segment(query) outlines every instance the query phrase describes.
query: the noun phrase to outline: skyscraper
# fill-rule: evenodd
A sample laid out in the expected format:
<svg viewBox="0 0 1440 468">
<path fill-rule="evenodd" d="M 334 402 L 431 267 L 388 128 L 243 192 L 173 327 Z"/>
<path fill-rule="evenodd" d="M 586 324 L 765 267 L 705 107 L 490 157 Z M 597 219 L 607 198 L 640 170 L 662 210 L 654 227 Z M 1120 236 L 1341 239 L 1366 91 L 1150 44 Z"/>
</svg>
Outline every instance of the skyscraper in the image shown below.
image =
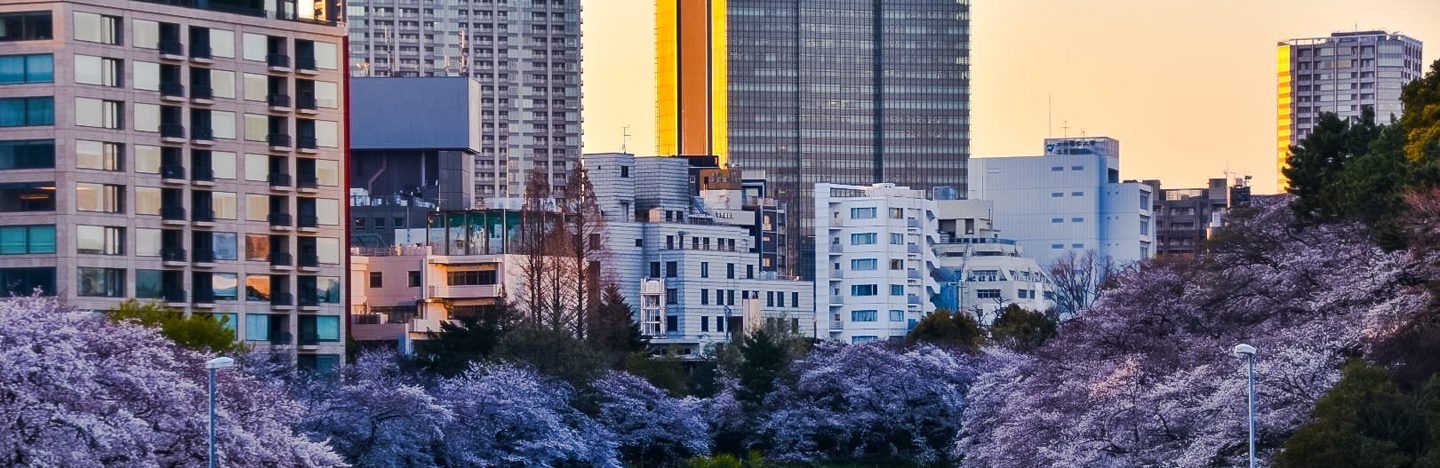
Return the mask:
<svg viewBox="0 0 1440 468">
<path fill-rule="evenodd" d="M 388 0 L 351 0 L 347 8 L 351 37 L 350 65 L 355 76 L 468 76 L 480 83 L 482 99 L 481 147 L 475 163 L 476 206 L 502 207 L 522 197 L 532 168 L 545 172 L 555 186 L 563 186 L 570 170 L 578 163 L 581 146 L 581 109 L 580 0 L 437 0 L 424 2 Z"/>
<path fill-rule="evenodd" d="M 226 318 L 239 339 L 252 346 L 295 348 L 300 364 L 322 368 L 338 363 L 344 349 L 344 204 L 346 84 L 341 50 L 346 31 L 326 3 L 288 1 L 268 9 L 251 0 L 35 0 L 0 4 L 0 154 L 0 295 L 42 293 L 81 310 L 106 310 L 130 299 Z"/>
<path fill-rule="evenodd" d="M 1278 44 L 1277 153 L 1277 172 L 1280 190 L 1286 189 L 1287 182 L 1283 174 L 1290 147 L 1309 135 L 1321 112 L 1335 113 L 1342 118 L 1359 118 L 1365 108 L 1373 108 L 1378 122 L 1388 122 L 1391 116 L 1398 118 L 1402 114 L 1401 90 L 1404 85 L 1422 76 L 1422 42 L 1400 34 L 1378 30 L 1354 32 L 1338 32 L 1326 37 L 1292 39 Z"/>
<path fill-rule="evenodd" d="M 820 182 L 847 184 L 892 183 L 926 191 L 947 185 L 965 194 L 969 148 L 969 0 L 659 0 L 657 9 L 658 81 L 659 149 L 684 153 L 698 137 L 700 127 L 713 133 L 709 150 L 734 166 L 765 171 L 773 185 L 771 196 L 787 204 L 793 219 L 789 224 L 787 269 L 808 276 L 813 260 L 813 186 Z M 706 113 L 709 124 L 701 127 L 697 113 Z M 667 40 L 675 42 L 674 54 L 667 54 Z M 710 43 L 693 38 L 704 30 Z"/>
</svg>

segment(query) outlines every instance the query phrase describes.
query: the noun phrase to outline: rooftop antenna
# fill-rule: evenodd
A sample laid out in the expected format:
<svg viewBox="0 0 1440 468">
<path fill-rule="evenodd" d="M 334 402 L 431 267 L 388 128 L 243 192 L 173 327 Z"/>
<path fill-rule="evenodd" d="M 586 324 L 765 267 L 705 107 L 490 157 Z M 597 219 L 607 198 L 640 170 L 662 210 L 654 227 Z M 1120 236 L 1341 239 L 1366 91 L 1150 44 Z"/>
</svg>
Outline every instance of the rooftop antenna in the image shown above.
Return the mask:
<svg viewBox="0 0 1440 468">
<path fill-rule="evenodd" d="M 1068 139 L 1068 120 L 1064 121 L 1062 121 L 1062 138 Z"/>
<path fill-rule="evenodd" d="M 622 140 L 621 153 L 628 153 L 627 149 L 628 143 L 628 139 L 631 135 L 628 133 L 628 129 L 629 125 L 622 126 Z"/>
</svg>

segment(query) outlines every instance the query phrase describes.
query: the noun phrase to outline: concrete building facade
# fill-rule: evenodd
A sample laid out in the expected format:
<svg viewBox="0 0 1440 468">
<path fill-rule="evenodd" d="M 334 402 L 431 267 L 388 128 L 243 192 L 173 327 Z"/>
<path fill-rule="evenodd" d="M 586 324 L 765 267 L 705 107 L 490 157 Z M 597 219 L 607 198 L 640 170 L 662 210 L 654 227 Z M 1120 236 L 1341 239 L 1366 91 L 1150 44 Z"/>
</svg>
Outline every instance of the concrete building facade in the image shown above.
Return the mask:
<svg viewBox="0 0 1440 468">
<path fill-rule="evenodd" d="M 1277 174 L 1280 179 L 1279 188 L 1283 191 L 1287 185 L 1283 173 L 1290 148 L 1309 135 L 1322 112 L 1334 113 L 1345 119 L 1358 119 L 1366 108 L 1373 109 L 1377 122 L 1388 122 L 1391 117 L 1399 118 L 1402 113 L 1401 91 L 1404 85 L 1422 76 L 1424 72 L 1422 61 L 1423 44 L 1415 38 L 1382 30 L 1369 31 L 1337 32 L 1327 37 L 1299 38 L 1278 43 L 1277 113 Z"/>
<path fill-rule="evenodd" d="M 1013 239 L 1043 267 L 1073 251 L 1079 253 L 1092 250 L 1121 264 L 1146 259 L 1154 255 L 1154 221 L 1152 211 L 1152 188 L 1141 182 L 1121 181 L 1119 173 L 1119 141 L 1106 137 L 1046 139 L 1044 156 L 978 158 L 972 161 L 971 197 L 994 202 L 994 227 L 1001 237 Z"/>
<path fill-rule="evenodd" d="M 815 184 L 815 213 L 823 215 L 815 219 L 815 238 L 825 242 L 817 242 L 815 297 L 817 313 L 823 312 L 829 338 L 849 343 L 900 339 L 924 317 L 936 309 L 931 299 L 939 292 L 939 284 L 929 273 L 939 264 L 931 245 L 937 232 L 936 202 L 926 198 L 925 192 L 889 184 L 862 185 Z"/>
<path fill-rule="evenodd" d="M 248 1 L 24 0 L 0 3 L 0 63 L 0 168 L 0 282 L 8 293 L 30 294 L 35 288 L 79 309 L 104 310 L 132 298 L 226 318 L 247 345 L 295 349 L 302 366 L 325 368 L 338 363 L 343 351 L 345 209 L 342 178 L 346 171 L 344 26 L 326 4 L 283 2 L 280 9 L 247 8 Z"/>
<path fill-rule="evenodd" d="M 941 290 L 933 302 L 939 307 L 967 312 L 983 325 L 990 325 L 1005 308 L 1013 304 L 1027 310 L 1044 312 L 1054 307 L 1055 286 L 1046 269 L 1033 258 L 1026 256 L 1016 241 L 1000 237 L 992 227 L 993 202 L 986 200 L 936 200 L 938 234 L 931 243 L 937 259 L 937 266 L 932 274 L 940 284 Z"/>
<path fill-rule="evenodd" d="M 1215 230 L 1224 224 L 1227 211 L 1232 207 L 1248 205 L 1251 194 L 1248 177 L 1235 179 L 1234 185 L 1227 186 L 1226 178 L 1211 178 L 1206 188 L 1162 188 L 1160 180 L 1149 180 L 1143 181 L 1151 187 L 1154 194 L 1152 211 L 1155 218 L 1155 244 L 1157 256 L 1172 255 L 1193 255 L 1199 252 Z"/>
<path fill-rule="evenodd" d="M 564 185 L 581 152 L 581 85 L 580 2 L 576 0 L 489 0 L 424 2 L 388 0 L 351 0 L 346 7 L 350 36 L 350 66 L 355 76 L 466 76 L 480 83 L 481 102 L 480 147 L 474 163 L 474 207 L 519 209 L 530 172 L 539 170 L 555 187 Z"/>
</svg>

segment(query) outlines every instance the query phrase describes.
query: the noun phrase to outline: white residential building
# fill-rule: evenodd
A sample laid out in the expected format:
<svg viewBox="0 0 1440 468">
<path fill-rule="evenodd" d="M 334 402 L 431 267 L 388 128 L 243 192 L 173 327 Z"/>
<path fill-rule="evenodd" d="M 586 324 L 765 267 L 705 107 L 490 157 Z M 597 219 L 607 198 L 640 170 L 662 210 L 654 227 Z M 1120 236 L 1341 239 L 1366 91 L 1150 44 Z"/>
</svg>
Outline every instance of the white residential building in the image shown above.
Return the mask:
<svg viewBox="0 0 1440 468">
<path fill-rule="evenodd" d="M 763 321 L 803 336 L 814 337 L 819 333 L 813 299 L 813 283 L 779 276 L 761 263 L 766 255 L 748 225 L 737 224 L 734 206 L 708 206 L 705 200 L 744 200 L 740 189 L 726 197 L 711 193 L 703 198 L 691 190 L 691 174 L 699 172 L 686 157 L 637 157 L 624 153 L 588 154 L 581 158 L 593 186 L 605 220 L 605 244 L 608 257 L 601 275 L 619 285 L 624 297 L 640 317 L 653 346 L 660 348 L 676 347 L 682 356 L 704 355 L 713 344 L 729 342 L 742 330 L 752 329 Z M 776 220 L 773 203 L 750 220 L 763 226 L 767 209 Z M 646 304 L 644 298 L 664 297 L 659 303 Z M 719 208 L 734 216 L 722 220 Z M 642 285 L 652 294 L 642 295 Z M 645 318 L 645 310 L 655 314 Z"/>
<path fill-rule="evenodd" d="M 935 255 L 928 245 L 937 232 L 936 202 L 927 199 L 923 191 L 887 184 L 861 186 L 820 183 L 815 188 L 816 284 L 816 304 L 825 306 L 828 327 L 830 339 L 854 343 L 883 339 L 900 339 L 926 315 L 935 309 L 930 299 L 939 291 L 938 283 L 927 273 L 937 264 Z"/>
<path fill-rule="evenodd" d="M 1046 311 L 1054 306 L 1054 284 L 1044 268 L 1034 259 L 1023 254 L 1023 250 L 1014 240 L 1001 238 L 991 225 L 993 202 L 986 200 L 938 200 L 937 204 L 938 236 L 933 244 L 938 264 L 934 275 L 941 284 L 941 293 L 933 300 L 938 307 L 966 311 L 986 326 L 992 323 L 1003 309 L 1013 304 L 1032 311 Z"/>
<path fill-rule="evenodd" d="M 976 158 L 971 161 L 971 198 L 993 201 L 995 208 L 993 222 L 1001 237 L 1012 239 L 1044 267 L 1071 251 L 1082 253 L 1091 249 L 1121 264 L 1151 258 L 1154 226 L 1151 210 L 1152 187 L 1133 181 L 1121 182 L 1119 171 L 1119 141 L 1106 137 L 1046 139 L 1044 156 Z"/>
</svg>

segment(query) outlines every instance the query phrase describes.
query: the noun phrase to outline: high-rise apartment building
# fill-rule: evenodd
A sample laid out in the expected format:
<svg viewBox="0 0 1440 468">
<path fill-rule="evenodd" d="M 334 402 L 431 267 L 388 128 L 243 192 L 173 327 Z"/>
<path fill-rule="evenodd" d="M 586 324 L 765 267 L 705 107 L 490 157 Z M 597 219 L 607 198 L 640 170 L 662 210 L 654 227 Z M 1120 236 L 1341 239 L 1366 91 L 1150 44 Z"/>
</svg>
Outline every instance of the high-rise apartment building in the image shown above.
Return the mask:
<svg viewBox="0 0 1440 468">
<path fill-rule="evenodd" d="M 1396 33 L 1378 31 L 1338 32 L 1326 37 L 1293 39 L 1278 43 L 1277 158 L 1279 185 L 1283 191 L 1287 184 L 1283 173 L 1290 147 L 1309 135 L 1322 112 L 1334 113 L 1343 118 L 1359 118 L 1366 107 L 1374 109 L 1377 121 L 1388 122 L 1391 116 L 1399 118 L 1402 112 L 1401 90 L 1404 85 L 1422 76 L 1422 44 L 1419 40 Z"/>
<path fill-rule="evenodd" d="M 969 0 L 658 0 L 657 5 L 657 144 L 662 153 L 708 152 L 741 169 L 765 171 L 772 184 L 772 196 L 787 205 L 796 222 L 789 223 L 786 268 L 812 277 L 814 187 L 816 183 L 862 184 L 893 183 L 921 190 L 949 185 L 965 193 L 969 147 Z"/>
<path fill-rule="evenodd" d="M 482 102 L 480 152 L 475 161 L 475 207 L 518 207 L 532 170 L 544 172 L 554 187 L 564 186 L 569 170 L 578 164 L 581 148 L 581 111 L 580 0 L 438 0 L 422 2 L 410 0 L 351 0 L 347 7 L 350 36 L 350 67 L 355 76 L 469 76 L 480 83 Z"/>
<path fill-rule="evenodd" d="M 28 294 L 37 289 L 81 310 L 106 310 L 130 298 L 225 317 L 248 345 L 294 348 L 302 365 L 324 367 L 337 363 L 343 353 L 344 215 L 342 175 L 346 174 L 344 28 L 326 3 L 283 1 L 278 9 L 243 0 L 19 0 L 0 3 L 0 214 L 0 282 L 5 293 Z"/>
</svg>

